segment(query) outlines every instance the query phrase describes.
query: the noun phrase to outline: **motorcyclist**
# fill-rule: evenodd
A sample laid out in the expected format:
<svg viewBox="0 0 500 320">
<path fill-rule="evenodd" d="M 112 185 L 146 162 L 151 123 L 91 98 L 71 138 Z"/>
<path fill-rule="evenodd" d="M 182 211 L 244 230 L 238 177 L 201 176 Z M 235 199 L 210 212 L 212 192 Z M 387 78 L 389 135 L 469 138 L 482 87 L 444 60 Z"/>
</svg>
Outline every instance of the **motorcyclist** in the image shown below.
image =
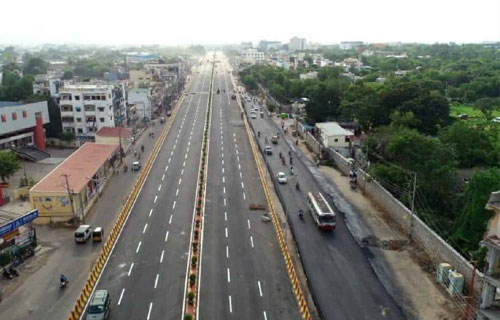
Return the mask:
<svg viewBox="0 0 500 320">
<path fill-rule="evenodd" d="M 302 220 L 303 218 L 303 211 L 301 208 L 298 213 L 299 216 Z"/>
<path fill-rule="evenodd" d="M 290 168 L 290 172 L 292 176 L 294 173 L 294 169 L 292 165 Z"/>
<path fill-rule="evenodd" d="M 259 130 L 258 132 L 258 138 L 259 136 L 259 139 L 261 134 Z"/>
<path fill-rule="evenodd" d="M 63 274 L 61 274 L 60 279 L 60 283 L 63 285 L 67 283 L 68 281 L 67 277 Z"/>
<path fill-rule="evenodd" d="M 298 180 L 296 183 L 296 189 L 299 190 L 300 186 Z"/>
<path fill-rule="evenodd" d="M 141 145 L 141 152 L 144 152 L 144 145 Z"/>
</svg>

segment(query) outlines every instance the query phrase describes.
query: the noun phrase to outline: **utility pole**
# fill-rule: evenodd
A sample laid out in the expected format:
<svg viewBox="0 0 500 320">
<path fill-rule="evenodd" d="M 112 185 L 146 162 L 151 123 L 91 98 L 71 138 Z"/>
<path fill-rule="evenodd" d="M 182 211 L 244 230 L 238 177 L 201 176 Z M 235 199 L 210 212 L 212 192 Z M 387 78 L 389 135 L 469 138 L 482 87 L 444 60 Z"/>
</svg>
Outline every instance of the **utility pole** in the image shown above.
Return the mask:
<svg viewBox="0 0 500 320">
<path fill-rule="evenodd" d="M 409 241 L 412 242 L 412 231 L 414 220 L 414 215 L 415 215 L 414 211 L 414 207 L 416 192 L 416 188 L 417 174 L 418 173 L 414 172 L 413 190 L 412 194 L 411 207 L 410 226 L 409 227 Z"/>
<path fill-rule="evenodd" d="M 68 176 L 67 174 L 62 174 L 61 177 L 62 175 L 65 179 L 66 187 L 68 193 L 71 206 L 73 216 L 76 217 L 75 211 L 72 194 L 71 190 L 69 185 Z"/>
</svg>

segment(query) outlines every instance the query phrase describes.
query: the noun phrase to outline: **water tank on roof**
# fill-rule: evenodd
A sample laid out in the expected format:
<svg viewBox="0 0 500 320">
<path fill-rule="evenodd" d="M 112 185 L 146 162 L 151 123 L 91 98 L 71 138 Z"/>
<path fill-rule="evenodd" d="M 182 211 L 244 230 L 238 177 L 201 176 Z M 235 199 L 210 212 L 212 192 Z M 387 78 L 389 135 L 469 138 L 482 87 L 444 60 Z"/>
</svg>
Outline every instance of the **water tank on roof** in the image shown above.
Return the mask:
<svg viewBox="0 0 500 320">
<path fill-rule="evenodd" d="M 446 263 L 440 263 L 438 267 L 438 270 L 436 280 L 439 283 L 446 283 L 448 282 L 449 272 L 451 269 L 452 268 L 450 264 Z"/>
<path fill-rule="evenodd" d="M 452 269 L 449 273 L 449 284 L 447 289 L 450 295 L 461 295 L 463 290 L 464 280 L 464 279 L 463 275 L 453 270 Z"/>
</svg>

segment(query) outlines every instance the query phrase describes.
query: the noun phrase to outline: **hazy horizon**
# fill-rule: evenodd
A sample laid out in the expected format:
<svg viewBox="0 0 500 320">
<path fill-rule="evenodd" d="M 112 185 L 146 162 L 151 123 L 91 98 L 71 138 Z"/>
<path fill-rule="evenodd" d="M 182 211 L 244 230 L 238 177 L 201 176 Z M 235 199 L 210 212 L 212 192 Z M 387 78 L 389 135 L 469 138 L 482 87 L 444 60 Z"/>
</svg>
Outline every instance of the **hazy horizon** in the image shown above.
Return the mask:
<svg viewBox="0 0 500 320">
<path fill-rule="evenodd" d="M 269 2 L 257 0 L 249 4 L 241 4 L 226 0 L 218 0 L 209 3 L 197 1 L 185 2 L 157 3 L 153 0 L 145 0 L 133 6 L 128 6 L 116 0 L 101 1 L 91 0 L 76 5 L 60 0 L 45 0 L 47 1 L 10 2 L 3 4 L 4 12 L 16 12 L 20 14 L 4 15 L 0 21 L 0 44 L 9 45 L 71 44 L 135 46 L 142 45 L 182 46 L 192 44 L 212 45 L 235 44 L 243 41 L 276 40 L 286 44 L 292 36 L 304 37 L 309 42 L 332 44 L 344 41 L 422 43 L 475 43 L 500 41 L 500 1 L 493 0 L 459 3 L 450 0 L 438 1 L 423 0 L 418 2 L 388 0 L 381 2 L 362 0 L 352 3 L 332 1 L 314 1 L 305 6 L 282 1 Z"/>
</svg>

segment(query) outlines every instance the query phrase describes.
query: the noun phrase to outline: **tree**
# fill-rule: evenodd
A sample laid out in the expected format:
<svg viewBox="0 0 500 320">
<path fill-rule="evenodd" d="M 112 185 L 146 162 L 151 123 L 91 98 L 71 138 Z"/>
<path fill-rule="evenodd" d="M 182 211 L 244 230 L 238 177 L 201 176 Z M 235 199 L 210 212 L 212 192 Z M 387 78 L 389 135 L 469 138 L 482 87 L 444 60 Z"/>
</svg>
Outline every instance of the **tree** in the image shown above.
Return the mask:
<svg viewBox="0 0 500 320">
<path fill-rule="evenodd" d="M 59 107 L 52 97 L 49 97 L 47 101 L 48 106 L 48 110 L 50 122 L 46 125 L 46 135 L 47 137 L 56 138 L 61 136 L 62 132 L 62 128 L 61 113 Z"/>
<path fill-rule="evenodd" d="M 478 249 L 479 243 L 482 238 L 487 226 L 487 223 L 494 213 L 493 211 L 484 209 L 491 192 L 496 191 L 500 188 L 500 174 L 498 168 L 493 168 L 488 170 L 480 171 L 473 176 L 467 185 L 465 193 L 463 198 L 464 206 L 456 227 L 456 231 L 452 236 L 467 253 Z"/>
<path fill-rule="evenodd" d="M 62 78 L 60 79 L 65 80 L 69 80 L 73 79 L 73 72 L 69 70 L 68 70 L 64 72 Z"/>
<path fill-rule="evenodd" d="M 258 88 L 258 87 L 257 83 L 252 75 L 245 75 L 242 80 L 243 84 L 244 84 L 251 90 L 257 90 Z"/>
<path fill-rule="evenodd" d="M 447 125 L 449 121 L 449 103 L 439 92 L 435 91 L 429 94 L 423 94 L 416 98 L 404 102 L 398 109 L 404 112 L 412 112 L 418 121 L 416 128 L 420 132 L 428 134 L 436 134 L 439 128 Z"/>
<path fill-rule="evenodd" d="M 390 127 L 394 130 L 400 130 L 405 128 L 408 129 L 412 129 L 417 127 L 419 123 L 419 119 L 415 119 L 414 115 L 412 111 L 406 112 L 394 111 L 390 116 L 391 122 Z"/>
<path fill-rule="evenodd" d="M 43 74 L 47 73 L 47 71 L 48 63 L 42 59 L 37 57 L 35 57 L 30 59 L 24 67 L 23 69 L 23 73 L 26 74 L 30 74 L 34 75 L 39 74 Z"/>
<path fill-rule="evenodd" d="M 500 163 L 500 156 L 498 152 L 500 150 L 496 150 L 492 140 L 496 137 L 490 137 L 486 130 L 477 126 L 472 126 L 464 121 L 456 121 L 454 124 L 439 131 L 439 137 L 442 142 L 449 145 L 456 150 L 457 159 L 460 167 L 465 168 L 469 168 L 477 166 L 493 166 Z"/>
<path fill-rule="evenodd" d="M 0 176 L 2 180 L 3 183 L 6 183 L 6 180 L 14 174 L 15 172 L 21 168 L 21 163 L 15 152 L 8 150 L 4 150 L 6 151 L 0 151 Z"/>
<path fill-rule="evenodd" d="M 491 120 L 493 118 L 492 113 L 495 110 L 499 110 L 500 108 L 500 98 L 481 98 L 476 101 L 475 104 L 476 107 L 481 110 L 487 120 Z"/>
<path fill-rule="evenodd" d="M 33 94 L 33 77 L 30 75 L 26 75 L 21 78 L 14 72 L 7 71 L 3 73 L 2 84 L 0 88 L 0 100 L 11 101 L 18 101 L 23 100 Z"/>
<path fill-rule="evenodd" d="M 72 142 L 76 137 L 74 133 L 70 131 L 62 131 L 60 135 L 60 139 L 68 144 Z"/>
</svg>

